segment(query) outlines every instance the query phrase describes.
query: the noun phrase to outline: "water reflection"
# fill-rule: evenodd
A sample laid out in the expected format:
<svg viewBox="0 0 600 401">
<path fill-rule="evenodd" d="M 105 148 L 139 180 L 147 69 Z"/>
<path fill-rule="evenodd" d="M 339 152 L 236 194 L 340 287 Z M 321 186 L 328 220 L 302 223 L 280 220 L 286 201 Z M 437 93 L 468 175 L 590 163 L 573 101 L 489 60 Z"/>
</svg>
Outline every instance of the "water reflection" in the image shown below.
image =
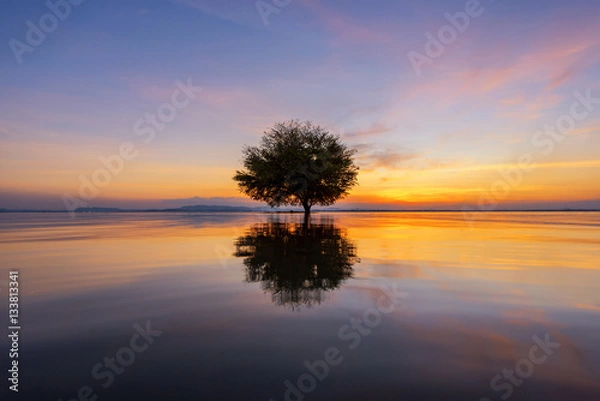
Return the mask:
<svg viewBox="0 0 600 401">
<path fill-rule="evenodd" d="M 274 221 L 250 226 L 245 234 L 236 240 L 234 256 L 244 258 L 246 282 L 260 282 L 263 290 L 270 293 L 274 304 L 292 308 L 309 307 L 322 302 L 327 292 L 339 288 L 345 280 L 352 277 L 354 272 L 353 265 L 359 261 L 354 243 L 347 236 L 345 230 L 336 227 L 332 218 L 307 224 L 296 222 L 286 222 Z"/>
<path fill-rule="evenodd" d="M 173 389 L 179 389 L 176 400 L 284 400 L 287 379 L 294 382 L 308 371 L 302 361 L 317 362 L 328 348 L 337 347 L 345 358 L 341 366 L 330 367 L 330 375 L 305 400 L 364 401 L 377 395 L 377 400 L 500 400 L 510 382 L 503 374 L 509 368 L 522 385 L 515 386 L 510 401 L 598 400 L 600 389 L 600 213 L 490 213 L 481 216 L 471 229 L 465 226 L 461 213 L 341 213 L 312 215 L 314 224 L 302 238 L 301 215 L 245 213 L 234 214 L 124 213 L 82 215 L 73 220 L 65 213 L 0 213 L 0 295 L 6 294 L 8 270 L 20 270 L 22 309 L 27 311 L 28 341 L 19 354 L 19 366 L 27 367 L 26 382 L 20 391 L 24 400 L 72 400 L 84 384 L 92 387 L 100 400 L 173 399 Z M 128 345 L 134 323 L 146 324 L 165 333 L 106 389 L 90 373 L 92 368 Z M 340 328 L 375 306 L 382 287 L 394 286 L 409 295 L 395 312 L 386 315 L 355 350 L 350 348 L 359 332 L 352 326 L 343 340 L 338 335 Z M 562 344 L 529 378 L 520 379 L 521 361 L 528 360 L 534 334 L 543 339 Z M 300 305 L 304 295 L 291 295 L 300 288 L 315 289 L 327 303 L 300 314 L 287 311 Z M 260 289 L 262 283 L 269 291 L 283 307 L 275 307 Z M 499 374 L 500 378 L 495 391 L 489 384 Z M 2 304 L 0 314 L 8 314 L 8 303 Z M 257 284 L 242 284 L 246 277 Z M 249 267 L 239 266 L 247 258 Z"/>
</svg>

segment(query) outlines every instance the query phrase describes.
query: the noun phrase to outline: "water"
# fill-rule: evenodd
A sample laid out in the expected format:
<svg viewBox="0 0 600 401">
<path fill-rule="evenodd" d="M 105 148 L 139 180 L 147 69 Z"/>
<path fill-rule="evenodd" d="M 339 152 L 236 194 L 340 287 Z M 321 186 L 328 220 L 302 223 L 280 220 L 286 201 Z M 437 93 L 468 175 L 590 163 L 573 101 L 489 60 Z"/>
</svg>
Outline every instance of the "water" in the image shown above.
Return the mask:
<svg viewBox="0 0 600 401">
<path fill-rule="evenodd" d="M 8 270 L 19 270 L 21 320 L 19 397 L 28 400 L 84 399 L 110 400 L 481 400 L 597 400 L 600 387 L 600 213 L 489 213 L 467 223 L 461 213 L 314 213 L 310 227 L 303 226 L 300 214 L 85 214 L 71 220 L 67 214 L 0 214 L 1 280 L 8 280 Z M 2 324 L 6 327 L 7 301 L 1 306 Z M 7 282 L 1 288 L 5 300 Z"/>
</svg>

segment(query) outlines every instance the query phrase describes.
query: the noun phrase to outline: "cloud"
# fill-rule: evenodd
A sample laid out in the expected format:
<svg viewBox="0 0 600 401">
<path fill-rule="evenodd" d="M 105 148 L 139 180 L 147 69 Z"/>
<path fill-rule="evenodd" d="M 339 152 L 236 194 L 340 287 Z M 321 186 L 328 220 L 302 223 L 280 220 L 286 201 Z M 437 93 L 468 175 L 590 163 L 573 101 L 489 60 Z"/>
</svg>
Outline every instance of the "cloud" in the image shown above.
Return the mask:
<svg viewBox="0 0 600 401">
<path fill-rule="evenodd" d="M 569 135 L 587 135 L 596 133 L 600 133 L 600 125 L 596 126 L 590 126 L 578 128 L 576 128 L 569 133 Z"/>
<path fill-rule="evenodd" d="M 339 10 L 332 10 L 324 5 L 324 2 L 316 0 L 306 0 L 301 4 L 309 9 L 328 30 L 334 33 L 337 39 L 343 42 L 359 43 L 366 44 L 375 44 L 390 43 L 390 35 L 371 29 L 361 25 L 347 17 L 341 15 Z"/>
<path fill-rule="evenodd" d="M 567 68 L 567 69 L 559 73 L 553 78 L 551 80 L 548 85 L 548 89 L 554 89 L 561 86 L 566 83 L 577 75 L 574 71 L 573 68 Z"/>
<path fill-rule="evenodd" d="M 177 87 L 174 81 L 158 80 L 154 77 L 137 75 L 133 77 L 121 77 L 120 80 L 129 87 L 130 91 L 136 96 L 144 100 L 155 102 L 162 102 L 170 100 L 173 93 Z M 195 86 L 199 83 L 194 82 Z"/>
<path fill-rule="evenodd" d="M 495 42 L 481 41 L 476 46 L 495 49 L 494 53 L 484 52 L 448 63 L 439 62 L 431 66 L 432 70 L 427 79 L 406 87 L 401 98 L 403 102 L 426 99 L 431 105 L 440 108 L 446 108 L 468 99 L 475 101 L 493 95 L 503 96 L 501 102 L 505 106 L 515 105 L 520 101 L 524 104 L 531 101 L 539 101 L 539 97 L 552 95 L 553 91 L 583 77 L 585 72 L 596 66 L 600 59 L 600 37 L 582 21 L 582 28 L 574 31 L 571 26 L 556 26 L 548 24 L 530 36 L 529 40 L 532 44 L 530 49 L 521 48 L 521 54 L 515 55 L 513 47 L 506 47 L 502 41 Z M 538 113 L 530 113 L 526 115 L 532 116 Z"/>
<path fill-rule="evenodd" d="M 6 128 L 2 126 L 0 126 L 0 138 L 6 138 L 10 139 L 17 138 L 15 137 L 17 136 L 12 133 Z"/>
<path fill-rule="evenodd" d="M 517 95 L 514 99 L 518 98 L 522 99 L 520 103 L 508 104 L 511 99 L 503 99 L 500 103 L 504 102 L 505 107 L 507 110 L 498 112 L 497 115 L 502 118 L 510 118 L 526 120 L 533 120 L 541 118 L 544 114 L 544 112 L 560 105 L 565 100 L 565 96 L 551 93 L 534 96 Z"/>
<path fill-rule="evenodd" d="M 257 98 L 257 94 L 252 94 L 248 91 L 242 88 L 222 88 L 206 87 L 200 100 L 200 101 L 218 107 L 233 107 L 237 105 L 239 107 L 246 104 L 255 104 L 253 105 L 261 104 L 261 100 Z"/>
<path fill-rule="evenodd" d="M 538 163 L 534 164 L 535 169 L 562 169 L 593 168 L 600 167 L 600 160 L 578 160 L 574 161 L 566 161 L 552 162 Z M 510 163 L 499 163 L 497 164 L 473 165 L 449 167 L 444 169 L 445 171 L 450 172 L 483 171 L 504 171 L 518 168 L 518 164 Z"/>
<path fill-rule="evenodd" d="M 174 3 L 190 7 L 200 11 L 205 14 L 216 17 L 222 20 L 232 22 L 236 24 L 247 26 L 261 26 L 260 17 L 253 1 L 240 3 L 234 0 L 172 0 Z"/>
<path fill-rule="evenodd" d="M 352 146 L 358 151 L 357 156 L 357 161 L 363 171 L 370 171 L 378 168 L 395 169 L 402 167 L 406 162 L 414 160 L 421 156 L 417 153 L 401 149 L 387 148 L 380 148 L 372 144 L 358 144 Z"/>
<path fill-rule="evenodd" d="M 370 128 L 359 130 L 344 134 L 345 137 L 349 138 L 355 138 L 376 135 L 383 134 L 391 132 L 395 129 L 395 127 L 389 126 L 382 123 L 374 123 Z"/>
</svg>

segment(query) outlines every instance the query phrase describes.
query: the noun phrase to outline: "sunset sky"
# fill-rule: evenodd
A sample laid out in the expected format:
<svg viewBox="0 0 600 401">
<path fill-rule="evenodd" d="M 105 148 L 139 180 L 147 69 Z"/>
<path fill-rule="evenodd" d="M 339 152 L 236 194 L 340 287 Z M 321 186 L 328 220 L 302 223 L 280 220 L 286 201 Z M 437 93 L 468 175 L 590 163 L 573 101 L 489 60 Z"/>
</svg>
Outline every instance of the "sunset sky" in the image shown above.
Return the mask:
<svg viewBox="0 0 600 401">
<path fill-rule="evenodd" d="M 254 0 L 233 0 L 87 1 L 58 10 L 63 15 L 36 45 L 27 39 L 41 39 L 29 30 L 54 20 L 42 16 L 51 12 L 44 1 L 6 0 L 0 6 L 0 136 L 0 208 L 65 209 L 64 196 L 89 205 L 142 208 L 180 206 L 188 204 L 247 204 L 231 178 L 240 165 L 242 146 L 257 144 L 264 130 L 276 122 L 291 119 L 309 120 L 326 127 L 356 149 L 360 185 L 338 206 L 395 208 L 570 207 L 600 207 L 600 3 L 596 0 L 555 1 L 482 0 L 479 6 L 462 1 L 440 0 L 375 1 L 295 0 L 261 15 Z M 437 37 L 441 27 L 451 24 L 446 15 L 465 15 L 466 7 L 474 14 L 461 32 L 454 28 L 455 38 L 446 39 L 441 56 L 426 56 L 427 33 Z M 106 168 L 101 160 L 121 152 L 129 156 L 106 177 L 97 171 Z M 162 112 L 170 119 L 153 127 L 147 116 Z M 429 60 L 416 69 L 408 56 L 418 53 Z M 82 195 L 82 182 L 102 182 Z M 181 90 L 187 82 L 196 88 Z"/>
</svg>

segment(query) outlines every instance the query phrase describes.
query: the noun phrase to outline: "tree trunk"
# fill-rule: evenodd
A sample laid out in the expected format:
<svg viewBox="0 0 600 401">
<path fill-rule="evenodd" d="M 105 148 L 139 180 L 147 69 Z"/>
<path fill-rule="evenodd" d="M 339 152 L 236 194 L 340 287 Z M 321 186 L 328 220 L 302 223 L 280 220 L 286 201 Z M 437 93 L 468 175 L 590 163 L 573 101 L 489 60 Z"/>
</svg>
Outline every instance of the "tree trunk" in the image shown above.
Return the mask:
<svg viewBox="0 0 600 401">
<path fill-rule="evenodd" d="M 311 210 L 310 212 L 311 206 L 308 202 L 303 202 L 304 212 L 304 223 L 307 224 L 308 224 L 310 220 L 310 216 Z"/>
</svg>

